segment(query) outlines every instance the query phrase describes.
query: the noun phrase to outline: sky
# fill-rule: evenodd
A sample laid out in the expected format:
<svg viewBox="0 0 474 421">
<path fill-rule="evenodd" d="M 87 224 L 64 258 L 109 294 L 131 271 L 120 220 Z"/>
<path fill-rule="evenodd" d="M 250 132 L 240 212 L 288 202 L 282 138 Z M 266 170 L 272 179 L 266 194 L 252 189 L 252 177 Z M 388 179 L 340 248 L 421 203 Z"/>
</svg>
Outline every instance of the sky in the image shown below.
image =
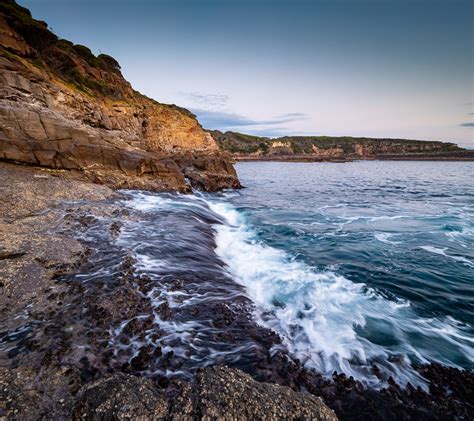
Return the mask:
<svg viewBox="0 0 474 421">
<path fill-rule="evenodd" d="M 474 2 L 468 0 L 127 0 L 17 0 L 20 4 L 29 8 L 35 18 L 45 20 L 58 36 L 89 47 L 95 53 L 106 53 L 116 58 L 121 65 L 123 74 L 137 90 L 161 102 L 178 104 L 192 110 L 205 128 L 236 131 L 272 137 L 286 135 L 342 135 L 451 141 L 463 146 L 474 147 Z"/>
</svg>

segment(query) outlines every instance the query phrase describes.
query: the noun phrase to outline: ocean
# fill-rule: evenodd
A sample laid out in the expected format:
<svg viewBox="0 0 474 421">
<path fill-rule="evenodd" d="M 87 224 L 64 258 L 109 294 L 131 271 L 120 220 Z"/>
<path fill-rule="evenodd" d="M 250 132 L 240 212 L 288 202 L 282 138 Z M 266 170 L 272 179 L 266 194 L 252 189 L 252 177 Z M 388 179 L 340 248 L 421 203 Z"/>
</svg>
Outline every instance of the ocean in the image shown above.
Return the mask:
<svg viewBox="0 0 474 421">
<path fill-rule="evenodd" d="M 474 162 L 357 161 L 349 163 L 240 162 L 235 166 L 244 189 L 213 194 L 196 192 L 192 195 L 162 194 L 126 190 L 123 205 L 130 213 L 116 242 L 117 248 L 131 250 L 139 274 L 153 280 L 153 287 L 145 294 L 152 304 L 155 327 L 139 340 L 126 336 L 127 319 L 113 329 L 113 344 L 117 357 L 132 358 L 145 345 L 159 350 L 160 357 L 147 366 L 148 374 L 189 377 L 197 367 L 219 364 L 235 366 L 249 372 L 268 356 L 282 351 L 305 366 L 329 377 L 334 371 L 352 376 L 369 387 L 382 388 L 391 377 L 402 386 L 408 383 L 426 388 L 426 381 L 414 367 L 433 362 L 460 368 L 474 369 Z M 77 275 L 83 282 L 111 276 L 111 272 L 101 269 Z M 103 260 L 95 266 L 103 268 Z M 91 231 L 89 241 L 95 241 Z"/>
</svg>

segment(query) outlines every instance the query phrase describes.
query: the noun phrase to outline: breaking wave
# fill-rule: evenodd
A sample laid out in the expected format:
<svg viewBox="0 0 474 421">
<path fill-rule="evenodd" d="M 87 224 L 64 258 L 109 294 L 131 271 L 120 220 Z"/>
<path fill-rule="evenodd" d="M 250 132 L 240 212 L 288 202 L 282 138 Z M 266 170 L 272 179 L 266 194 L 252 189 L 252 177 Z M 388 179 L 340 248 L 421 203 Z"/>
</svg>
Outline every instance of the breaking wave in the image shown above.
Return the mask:
<svg viewBox="0 0 474 421">
<path fill-rule="evenodd" d="M 410 383 L 424 387 L 424 380 L 411 365 L 418 363 L 438 362 L 459 367 L 458 361 L 474 361 L 474 342 L 465 325 L 450 317 L 423 317 L 417 314 L 408 300 L 387 296 L 361 282 L 354 282 L 335 271 L 318 269 L 296 259 L 284 250 L 268 245 L 246 219 L 245 214 L 239 211 L 222 196 L 189 196 L 169 195 L 165 197 L 144 193 L 135 193 L 131 206 L 140 211 L 148 212 L 160 209 L 181 210 L 198 219 L 200 223 L 212 226 L 214 233 L 214 250 L 217 258 L 226 265 L 216 265 L 237 284 L 245 288 L 245 294 L 254 302 L 254 317 L 259 324 L 274 331 L 282 338 L 284 347 L 303 364 L 329 376 L 335 371 L 343 372 L 373 387 L 382 387 L 391 376 L 402 384 Z M 189 346 L 196 349 L 200 332 L 210 328 L 204 323 L 187 321 L 181 326 L 158 319 L 161 327 L 175 343 L 178 336 L 183 347 Z M 216 357 L 231 353 L 237 358 L 239 354 L 252 353 L 252 346 L 244 341 L 233 348 L 216 346 L 217 352 L 209 347 L 193 359 L 209 365 Z M 157 261 L 142 251 L 136 250 L 140 268 L 143 272 L 164 273 L 173 267 L 174 262 Z M 167 294 L 171 307 L 187 306 L 190 302 L 205 304 L 207 296 L 217 295 L 209 284 L 204 295 L 190 295 L 174 300 L 172 294 Z M 196 250 L 195 264 L 199 265 L 199 260 L 203 253 L 201 245 L 190 238 L 185 247 Z M 227 294 L 219 290 L 219 298 L 230 303 L 237 293 L 234 289 Z M 150 296 L 158 307 L 161 303 L 157 297 L 164 295 L 152 291 Z M 121 241 L 131 242 L 130 235 L 123 234 Z M 182 347 L 180 351 L 184 357 L 187 353 Z"/>
</svg>

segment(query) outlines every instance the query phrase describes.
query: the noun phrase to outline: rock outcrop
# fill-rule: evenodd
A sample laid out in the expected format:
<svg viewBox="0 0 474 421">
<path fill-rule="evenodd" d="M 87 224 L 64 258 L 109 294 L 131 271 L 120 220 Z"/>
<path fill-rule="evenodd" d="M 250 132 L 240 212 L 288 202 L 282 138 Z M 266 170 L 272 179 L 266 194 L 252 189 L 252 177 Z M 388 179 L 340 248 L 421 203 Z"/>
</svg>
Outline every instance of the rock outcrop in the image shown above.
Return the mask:
<svg viewBox="0 0 474 421">
<path fill-rule="evenodd" d="M 238 370 L 225 367 L 213 367 L 200 370 L 197 375 L 195 383 L 191 385 L 180 381 L 173 381 L 167 390 L 159 389 L 149 380 L 120 373 L 88 385 L 81 390 L 73 409 L 73 420 L 130 419 L 134 418 L 153 419 L 251 420 L 306 419 L 325 421 L 334 421 L 338 419 L 333 411 L 327 407 L 319 397 L 295 392 L 284 386 L 257 382 L 248 375 Z"/>
<path fill-rule="evenodd" d="M 211 135 L 203 130 L 193 114 L 177 106 L 159 103 L 136 92 L 122 76 L 119 65 L 112 57 L 102 54 L 96 57 L 88 48 L 60 39 L 50 31 L 45 23 L 32 18 L 29 11 L 10 0 L 3 0 L 0 6 L 0 159 L 45 167 L 83 172 L 89 179 L 118 188 L 131 188 L 187 191 L 190 185 L 198 189 L 213 190 L 240 187 L 235 171 L 225 155 L 220 153 Z"/>
</svg>

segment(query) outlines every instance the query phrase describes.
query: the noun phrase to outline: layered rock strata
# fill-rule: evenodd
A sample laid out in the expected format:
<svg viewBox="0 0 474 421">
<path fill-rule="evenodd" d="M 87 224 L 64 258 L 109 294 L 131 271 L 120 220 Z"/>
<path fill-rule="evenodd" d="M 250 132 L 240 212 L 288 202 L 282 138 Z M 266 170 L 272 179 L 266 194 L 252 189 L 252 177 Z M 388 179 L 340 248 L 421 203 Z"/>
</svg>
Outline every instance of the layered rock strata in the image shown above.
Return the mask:
<svg viewBox="0 0 474 421">
<path fill-rule="evenodd" d="M 118 188 L 135 188 L 151 190 L 171 190 L 186 191 L 193 187 L 212 191 L 227 188 L 239 187 L 237 176 L 226 156 L 220 153 L 211 135 L 203 130 L 193 114 L 177 106 L 159 103 L 133 90 L 131 86 L 122 76 L 119 65 L 112 57 L 102 54 L 96 57 L 88 48 L 60 39 L 50 31 L 45 23 L 32 18 L 28 10 L 9 0 L 0 3 L 0 159 L 38 166 L 82 172 L 88 179 Z"/>
</svg>

